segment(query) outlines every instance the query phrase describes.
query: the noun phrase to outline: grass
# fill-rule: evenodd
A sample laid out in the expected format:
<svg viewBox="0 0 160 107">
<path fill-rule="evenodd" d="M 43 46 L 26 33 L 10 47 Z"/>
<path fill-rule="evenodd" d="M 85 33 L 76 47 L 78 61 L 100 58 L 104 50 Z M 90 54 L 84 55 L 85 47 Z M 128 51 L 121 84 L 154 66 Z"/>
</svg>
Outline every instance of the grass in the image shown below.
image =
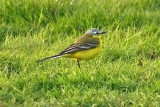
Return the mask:
<svg viewBox="0 0 160 107">
<path fill-rule="evenodd" d="M 160 4 L 159 0 L 76 0 L 0 0 L 0 7 L 0 106 L 6 107 L 23 106 L 29 107 L 32 106 L 39 106 L 43 107 L 48 106 L 98 106 L 96 107 L 115 106 L 160 106 L 160 25 Z M 35 63 L 39 59 L 44 58 L 58 53 L 64 49 L 72 43 L 86 31 L 93 27 L 109 32 L 103 36 L 103 48 L 100 54 L 95 59 L 88 61 L 82 61 L 81 64 L 82 69 L 79 69 L 74 60 L 61 58 L 52 60 L 49 60 L 42 63 Z"/>
</svg>

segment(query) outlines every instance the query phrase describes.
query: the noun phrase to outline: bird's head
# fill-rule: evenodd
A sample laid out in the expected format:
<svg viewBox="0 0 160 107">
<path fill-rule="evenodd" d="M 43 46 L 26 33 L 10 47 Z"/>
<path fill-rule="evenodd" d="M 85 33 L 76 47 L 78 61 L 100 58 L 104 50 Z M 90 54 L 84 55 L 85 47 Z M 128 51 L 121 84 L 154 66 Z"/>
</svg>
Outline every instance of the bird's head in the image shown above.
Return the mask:
<svg viewBox="0 0 160 107">
<path fill-rule="evenodd" d="M 92 28 L 90 29 L 86 32 L 84 33 L 88 35 L 98 36 L 102 34 L 107 33 L 108 32 L 101 31 L 95 28 Z"/>
</svg>

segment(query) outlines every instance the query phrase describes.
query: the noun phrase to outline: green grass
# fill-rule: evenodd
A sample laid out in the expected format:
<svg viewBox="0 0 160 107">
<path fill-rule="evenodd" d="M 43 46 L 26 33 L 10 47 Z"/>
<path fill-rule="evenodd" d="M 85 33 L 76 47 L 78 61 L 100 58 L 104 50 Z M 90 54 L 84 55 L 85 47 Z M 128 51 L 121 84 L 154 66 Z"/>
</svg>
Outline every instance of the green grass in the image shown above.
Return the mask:
<svg viewBox="0 0 160 107">
<path fill-rule="evenodd" d="M 24 106 L 28 107 L 33 106 L 38 106 L 42 107 L 51 106 L 86 106 L 84 107 L 93 106 L 97 107 L 116 106 L 145 106 L 160 107 L 160 0 L 77 0 L 0 0 L 0 7 L 0 105 L 5 107 Z M 47 61 L 40 63 L 35 62 L 39 59 L 54 55 L 60 52 L 75 41 L 78 38 L 86 31 L 94 27 L 109 32 L 102 37 L 103 41 L 103 48 L 99 55 L 93 60 L 81 62 L 81 69 L 79 69 L 74 60 L 62 58 Z"/>
</svg>

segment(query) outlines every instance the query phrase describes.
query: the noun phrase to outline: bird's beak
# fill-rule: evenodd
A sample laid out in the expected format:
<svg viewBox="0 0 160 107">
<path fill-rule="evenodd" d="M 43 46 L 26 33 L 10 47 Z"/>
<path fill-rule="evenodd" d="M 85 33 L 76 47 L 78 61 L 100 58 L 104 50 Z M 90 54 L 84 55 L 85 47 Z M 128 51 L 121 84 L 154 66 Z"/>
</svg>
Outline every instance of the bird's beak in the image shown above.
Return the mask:
<svg viewBox="0 0 160 107">
<path fill-rule="evenodd" d="M 103 31 L 98 34 L 103 34 L 108 33 L 104 31 Z"/>
</svg>

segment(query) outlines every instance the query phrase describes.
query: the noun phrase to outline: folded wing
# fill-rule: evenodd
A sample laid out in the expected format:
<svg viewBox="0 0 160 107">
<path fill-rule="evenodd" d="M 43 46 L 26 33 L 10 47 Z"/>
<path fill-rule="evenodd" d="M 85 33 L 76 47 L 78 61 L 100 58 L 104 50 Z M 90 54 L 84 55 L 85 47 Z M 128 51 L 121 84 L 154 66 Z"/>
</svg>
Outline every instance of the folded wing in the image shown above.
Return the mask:
<svg viewBox="0 0 160 107">
<path fill-rule="evenodd" d="M 73 44 L 66 49 L 62 52 L 60 53 L 61 55 L 64 54 L 68 54 L 73 53 L 78 51 L 82 51 L 95 48 L 99 45 L 96 43 L 90 43 L 80 44 L 76 43 L 78 44 Z"/>
</svg>

